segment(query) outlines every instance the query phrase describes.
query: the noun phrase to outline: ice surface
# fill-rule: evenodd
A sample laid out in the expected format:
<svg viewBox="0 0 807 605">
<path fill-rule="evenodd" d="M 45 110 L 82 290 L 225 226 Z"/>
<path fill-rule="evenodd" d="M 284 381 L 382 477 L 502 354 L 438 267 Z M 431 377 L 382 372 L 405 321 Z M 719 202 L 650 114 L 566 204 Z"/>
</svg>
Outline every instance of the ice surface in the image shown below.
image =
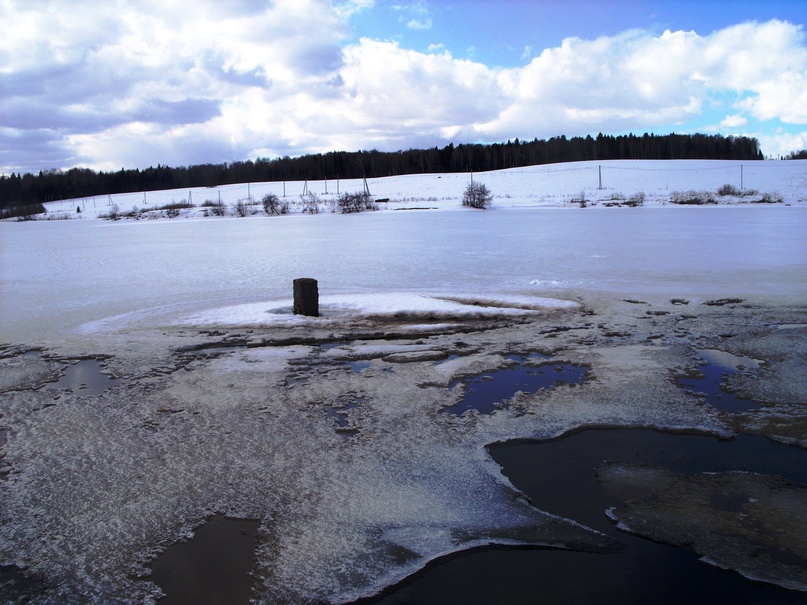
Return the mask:
<svg viewBox="0 0 807 605">
<path fill-rule="evenodd" d="M 609 466 L 599 470 L 599 476 L 608 488 L 627 503 L 609 510 L 609 516 L 619 523 L 620 529 L 676 545 L 689 545 L 707 561 L 722 568 L 735 570 L 750 578 L 773 583 L 791 589 L 807 591 L 807 531 L 803 522 L 803 513 L 807 506 L 807 486 L 788 482 L 780 478 L 750 473 L 706 473 L 690 476 L 661 469 L 623 466 Z"/>
<path fill-rule="evenodd" d="M 794 302 L 807 299 L 807 212 L 804 208 L 766 207 L 746 208 L 640 208 L 625 212 L 609 210 L 506 209 L 473 213 L 460 211 L 425 214 L 380 212 L 354 216 L 326 215 L 247 219 L 128 222 L 78 221 L 0 223 L 0 318 L 0 342 L 45 342 L 83 327 L 87 335 L 127 326 L 171 324 L 189 317 L 235 319 L 247 314 L 253 319 L 295 321 L 284 311 L 290 306 L 292 281 L 303 274 L 317 279 L 324 303 L 336 296 L 334 311 L 347 312 L 365 307 L 381 312 L 433 309 L 458 293 L 471 293 L 479 299 L 520 306 L 526 299 L 567 298 L 569 290 L 617 292 L 630 297 L 683 297 L 695 303 L 711 298 L 753 295 L 754 300 Z"/>
</svg>

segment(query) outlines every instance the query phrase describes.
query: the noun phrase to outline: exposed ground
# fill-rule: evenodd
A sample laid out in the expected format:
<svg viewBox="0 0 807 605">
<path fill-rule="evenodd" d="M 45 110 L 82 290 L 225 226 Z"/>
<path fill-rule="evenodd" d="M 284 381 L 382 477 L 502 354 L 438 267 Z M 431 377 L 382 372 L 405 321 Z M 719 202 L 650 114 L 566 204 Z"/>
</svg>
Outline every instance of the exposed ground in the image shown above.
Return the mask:
<svg viewBox="0 0 807 605">
<path fill-rule="evenodd" d="M 0 425 L 6 432 L 2 452 L 5 477 L 0 484 L 0 563 L 24 570 L 39 582 L 0 586 L 0 596 L 12 602 L 83 602 L 127 603 L 149 601 L 159 593 L 148 581 L 147 563 L 168 544 L 188 536 L 191 529 L 215 512 L 262 520 L 258 552 L 259 602 L 346 601 L 375 592 L 444 553 L 485 543 L 532 544 L 605 552 L 619 545 L 600 533 L 532 508 L 503 477 L 484 449 L 486 443 L 516 438 L 549 438 L 586 426 L 637 426 L 712 433 L 728 438 L 738 432 L 765 435 L 777 441 L 807 447 L 807 308 L 760 306 L 748 301 L 628 300 L 597 298 L 578 299 L 579 307 L 536 312 L 525 316 L 478 317 L 419 314 L 378 317 L 345 317 L 289 327 L 134 328 L 32 351 L 17 345 L 3 346 L 0 361 Z M 512 364 L 509 354 L 548 354 L 548 361 L 587 365 L 587 381 L 514 397 L 492 415 L 443 413 L 461 399 L 462 387 L 448 388 L 455 380 Z M 697 373 L 699 351 L 709 349 L 756 361 L 728 379 L 725 387 L 762 404 L 748 413 L 725 413 L 676 385 L 676 377 Z M 742 535 L 751 554 L 756 546 L 784 552 L 796 573 L 774 571 L 777 561 L 747 570 L 748 557 L 720 558 L 729 548 L 703 549 L 715 563 L 793 589 L 806 590 L 803 539 L 797 532 L 748 533 Z M 724 531 L 725 512 L 709 513 L 716 481 L 659 472 L 644 492 L 683 495 L 704 542 Z M 758 476 L 732 488 L 752 494 L 754 514 L 775 526 L 804 496 L 804 487 Z M 107 375 L 123 380 L 98 393 L 48 387 L 75 359 L 99 358 Z M 652 511 L 667 523 L 645 528 L 637 520 L 644 501 L 640 498 L 611 513 L 633 531 L 677 543 L 680 531 L 669 510 L 657 505 Z M 761 498 L 772 490 L 786 496 Z"/>
</svg>

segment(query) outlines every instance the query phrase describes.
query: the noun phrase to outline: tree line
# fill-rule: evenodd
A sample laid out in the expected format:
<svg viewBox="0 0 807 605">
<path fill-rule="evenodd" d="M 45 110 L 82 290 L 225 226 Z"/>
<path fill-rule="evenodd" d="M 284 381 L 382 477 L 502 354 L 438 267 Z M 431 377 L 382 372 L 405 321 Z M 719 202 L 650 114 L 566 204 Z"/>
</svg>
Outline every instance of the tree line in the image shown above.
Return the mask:
<svg viewBox="0 0 807 605">
<path fill-rule="evenodd" d="M 445 147 L 391 152 L 369 151 L 339 151 L 295 157 L 267 158 L 218 164 L 206 164 L 183 167 L 156 166 L 145 169 L 122 169 L 116 172 L 97 172 L 86 168 L 40 171 L 38 175 L 27 173 L 0 176 L 0 208 L 91 196 L 181 188 L 206 187 L 253 182 L 369 178 L 418 173 L 476 172 L 543 164 L 591 160 L 655 160 L 678 159 L 756 160 L 764 159 L 756 138 L 701 134 L 635 135 L 600 135 L 596 137 L 554 137 L 547 140 L 515 141 L 491 144 L 450 144 Z"/>
</svg>

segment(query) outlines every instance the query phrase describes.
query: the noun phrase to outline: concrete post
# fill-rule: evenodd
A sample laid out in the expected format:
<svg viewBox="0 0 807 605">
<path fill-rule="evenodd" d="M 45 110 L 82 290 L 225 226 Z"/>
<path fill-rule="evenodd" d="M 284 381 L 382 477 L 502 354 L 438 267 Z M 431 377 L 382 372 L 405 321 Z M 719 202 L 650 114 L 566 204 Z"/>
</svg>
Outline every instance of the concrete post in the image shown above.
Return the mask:
<svg viewBox="0 0 807 605">
<path fill-rule="evenodd" d="M 296 314 L 315 317 L 319 316 L 318 305 L 318 287 L 317 280 L 310 278 L 299 278 L 293 280 L 293 292 L 294 298 L 293 309 L 293 313 Z"/>
</svg>

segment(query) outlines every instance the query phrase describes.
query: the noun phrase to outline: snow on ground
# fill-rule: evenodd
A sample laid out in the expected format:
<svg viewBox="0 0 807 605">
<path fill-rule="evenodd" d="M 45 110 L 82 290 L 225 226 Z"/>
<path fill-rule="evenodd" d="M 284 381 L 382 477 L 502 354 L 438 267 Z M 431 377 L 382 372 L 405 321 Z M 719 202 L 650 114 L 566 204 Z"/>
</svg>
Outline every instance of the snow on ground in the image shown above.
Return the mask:
<svg viewBox="0 0 807 605">
<path fill-rule="evenodd" d="M 575 302 L 541 297 L 527 297 L 500 296 L 493 298 L 468 295 L 449 298 L 444 297 L 419 295 L 411 293 L 373 293 L 361 295 L 330 295 L 319 298 L 319 317 L 307 317 L 293 314 L 291 301 L 271 301 L 222 307 L 194 314 L 177 321 L 176 325 L 204 326 L 209 325 L 234 326 L 282 324 L 299 325 L 323 322 L 333 318 L 356 317 L 396 317 L 430 316 L 441 317 L 525 315 L 540 309 L 567 308 L 577 306 Z"/>
<path fill-rule="evenodd" d="M 487 185 L 494 195 L 493 207 L 563 207 L 578 206 L 581 199 L 594 206 L 624 203 L 637 194 L 644 194 L 644 206 L 669 205 L 674 194 L 692 191 L 715 194 L 721 186 L 730 185 L 749 195 L 715 196 L 719 204 L 748 204 L 766 194 L 787 204 L 807 203 L 807 161 L 764 161 L 676 160 L 654 161 L 615 160 L 550 164 L 479 173 L 417 174 L 367 179 L 367 185 L 374 198 L 390 200 L 380 204 L 380 210 L 399 210 L 414 209 L 447 210 L 456 209 L 461 200 L 462 193 L 471 178 Z M 298 181 L 239 184 L 208 188 L 197 188 L 96 196 L 45 204 L 50 218 L 96 218 L 110 213 L 114 204 L 121 214 L 160 208 L 173 203 L 190 202 L 194 208 L 180 211 L 179 216 L 215 216 L 208 204 L 223 203 L 229 216 L 233 214 L 233 206 L 240 201 L 255 201 L 254 212 L 264 213 L 258 204 L 264 195 L 271 193 L 290 203 L 290 213 L 303 212 L 300 199 L 304 192 L 311 192 L 320 199 L 320 212 L 330 212 L 339 193 L 364 191 L 364 182 L 359 179 L 332 181 Z M 165 216 L 166 210 L 150 213 Z"/>
</svg>

